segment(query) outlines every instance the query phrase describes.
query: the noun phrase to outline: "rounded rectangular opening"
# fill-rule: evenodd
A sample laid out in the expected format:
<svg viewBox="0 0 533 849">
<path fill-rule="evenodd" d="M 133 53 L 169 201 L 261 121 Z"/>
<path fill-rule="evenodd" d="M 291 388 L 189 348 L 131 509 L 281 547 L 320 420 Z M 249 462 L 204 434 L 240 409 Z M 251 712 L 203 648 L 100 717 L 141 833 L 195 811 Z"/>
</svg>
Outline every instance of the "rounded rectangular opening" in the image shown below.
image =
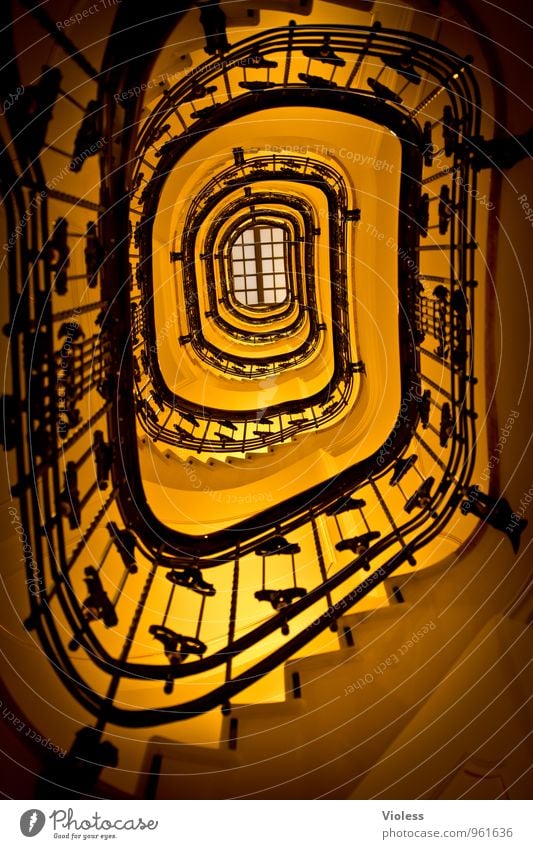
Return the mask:
<svg viewBox="0 0 533 849">
<path fill-rule="evenodd" d="M 248 307 L 266 306 L 286 302 L 289 293 L 287 275 L 287 241 L 285 231 L 281 228 L 262 225 L 250 227 L 237 236 L 231 247 L 231 288 L 236 301 Z"/>
</svg>

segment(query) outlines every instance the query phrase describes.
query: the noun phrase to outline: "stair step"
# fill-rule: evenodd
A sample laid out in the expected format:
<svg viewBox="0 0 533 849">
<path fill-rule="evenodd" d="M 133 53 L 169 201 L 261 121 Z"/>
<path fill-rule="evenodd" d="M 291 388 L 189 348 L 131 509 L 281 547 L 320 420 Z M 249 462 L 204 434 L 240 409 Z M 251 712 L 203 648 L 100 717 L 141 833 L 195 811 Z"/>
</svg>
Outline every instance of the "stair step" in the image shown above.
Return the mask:
<svg viewBox="0 0 533 849">
<path fill-rule="evenodd" d="M 338 621 L 338 630 L 340 649 L 352 649 L 359 650 L 371 643 L 376 639 L 389 632 L 396 624 L 400 625 L 411 608 L 410 604 L 399 605 L 398 603 L 385 606 L 357 612 L 340 617 Z"/>
<path fill-rule="evenodd" d="M 240 763 L 238 753 L 225 747 L 215 748 L 180 743 L 164 737 L 153 737 L 147 745 L 136 793 L 136 798 L 176 799 L 227 798 L 228 776 L 234 777 L 234 770 L 239 769 Z"/>
<path fill-rule="evenodd" d="M 494 615 L 469 643 L 442 681 L 354 791 L 351 798 L 448 798 L 446 788 L 473 755 L 489 763 L 505 765 L 506 759 L 519 757 L 523 761 L 521 770 L 513 767 L 511 775 L 523 777 L 513 787 L 510 798 L 528 798 L 527 775 L 533 753 L 524 743 L 533 719 L 528 699 L 529 688 L 527 667 L 523 659 L 532 655 L 533 635 L 518 622 Z M 522 706 L 517 714 L 516 705 Z"/>
</svg>

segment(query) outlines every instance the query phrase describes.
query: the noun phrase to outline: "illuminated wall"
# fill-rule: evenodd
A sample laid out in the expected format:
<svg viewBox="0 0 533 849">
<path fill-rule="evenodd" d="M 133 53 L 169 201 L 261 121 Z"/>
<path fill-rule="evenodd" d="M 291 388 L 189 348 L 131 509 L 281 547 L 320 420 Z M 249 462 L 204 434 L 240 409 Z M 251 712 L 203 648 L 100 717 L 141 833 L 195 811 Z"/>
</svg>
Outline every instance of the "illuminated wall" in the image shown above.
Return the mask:
<svg viewBox="0 0 533 849">
<path fill-rule="evenodd" d="M 4 376 L 3 691 L 5 752 L 13 766 L 11 795 L 306 798 L 522 797 L 527 766 L 524 661 L 530 651 L 528 576 L 528 275 L 527 121 L 519 103 L 529 95 L 505 46 L 488 41 L 500 30 L 511 41 L 523 37 L 504 11 L 415 3 L 232 3 L 152 16 L 125 1 L 84 15 L 85 6 L 51 2 L 31 12 L 15 2 L 4 53 L 18 57 L 9 64 L 2 121 Z M 283 233 L 282 248 L 264 251 L 246 235 L 261 229 Z M 274 272 L 288 281 L 286 301 L 272 302 Z M 245 275 L 253 296 L 242 302 Z"/>
</svg>

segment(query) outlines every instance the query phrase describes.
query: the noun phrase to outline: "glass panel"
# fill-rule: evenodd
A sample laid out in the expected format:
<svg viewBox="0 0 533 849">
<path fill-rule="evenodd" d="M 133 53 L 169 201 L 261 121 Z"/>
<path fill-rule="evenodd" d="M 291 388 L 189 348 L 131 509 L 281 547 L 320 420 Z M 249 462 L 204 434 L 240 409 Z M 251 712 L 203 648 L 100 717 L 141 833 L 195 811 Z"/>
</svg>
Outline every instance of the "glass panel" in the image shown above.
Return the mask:
<svg viewBox="0 0 533 849">
<path fill-rule="evenodd" d="M 231 266 L 233 274 L 233 292 L 238 301 L 246 305 L 255 305 L 279 303 L 285 301 L 288 294 L 285 261 L 285 232 L 279 227 L 255 226 L 243 231 L 235 240 L 231 249 Z"/>
</svg>

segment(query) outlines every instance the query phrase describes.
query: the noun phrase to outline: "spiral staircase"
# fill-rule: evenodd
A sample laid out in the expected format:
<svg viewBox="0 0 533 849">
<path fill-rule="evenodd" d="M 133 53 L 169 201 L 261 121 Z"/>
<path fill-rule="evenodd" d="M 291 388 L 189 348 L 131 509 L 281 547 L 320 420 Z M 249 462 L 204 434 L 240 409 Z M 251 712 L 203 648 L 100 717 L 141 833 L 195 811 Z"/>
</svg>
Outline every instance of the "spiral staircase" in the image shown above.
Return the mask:
<svg viewBox="0 0 533 849">
<path fill-rule="evenodd" d="M 526 301 L 518 263 L 529 225 L 516 210 L 516 188 L 526 180 L 524 154 L 505 172 L 493 139 L 529 129 L 509 115 L 494 79 L 504 52 L 486 52 L 474 7 L 459 12 L 451 5 L 311 2 L 162 5 L 157 15 L 126 0 L 78 23 L 67 3 L 13 3 L 3 54 L 19 56 L 5 67 L 4 91 L 22 92 L 2 118 L 4 351 L 5 547 L 2 704 L 38 735 L 23 734 L 6 718 L 4 754 L 12 765 L 9 795 L 43 798 L 521 798 L 527 795 L 529 765 L 527 659 L 531 653 L 530 533 L 519 504 L 528 490 L 527 380 L 513 364 L 525 362 L 528 330 L 515 305 Z M 51 739 L 60 753 L 47 752 L 35 737 Z M 504 333 L 516 343 L 499 350 Z"/>
</svg>

